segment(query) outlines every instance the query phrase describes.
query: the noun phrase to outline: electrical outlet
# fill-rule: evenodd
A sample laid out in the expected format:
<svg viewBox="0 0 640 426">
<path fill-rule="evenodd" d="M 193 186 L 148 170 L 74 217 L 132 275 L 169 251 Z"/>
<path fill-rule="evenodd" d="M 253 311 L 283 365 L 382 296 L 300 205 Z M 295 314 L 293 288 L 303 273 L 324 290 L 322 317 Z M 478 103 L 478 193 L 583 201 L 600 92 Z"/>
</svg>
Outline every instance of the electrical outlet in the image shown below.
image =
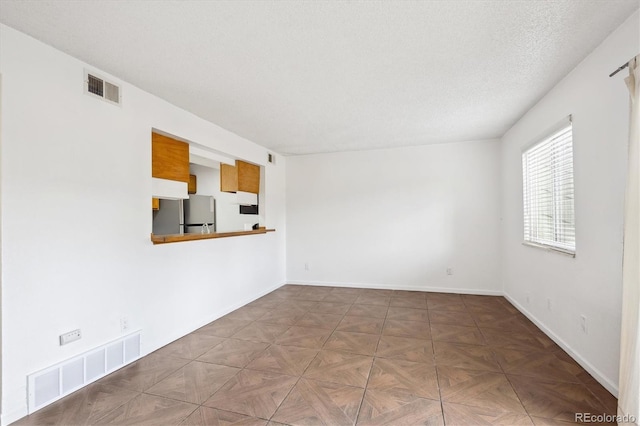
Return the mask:
<svg viewBox="0 0 640 426">
<path fill-rule="evenodd" d="M 547 298 L 547 307 L 548 311 L 552 311 L 552 302 L 550 298 Z"/>
<path fill-rule="evenodd" d="M 580 317 L 581 321 L 581 327 L 582 331 L 586 334 L 588 334 L 587 322 L 587 318 L 585 315 L 581 315 Z"/>
<path fill-rule="evenodd" d="M 453 269 L 451 268 L 447 268 L 446 271 L 447 275 L 453 275 Z"/>
<path fill-rule="evenodd" d="M 310 270 L 310 266 L 309 263 L 305 263 L 304 266 L 305 271 L 309 271 Z"/>
<path fill-rule="evenodd" d="M 125 332 L 129 330 L 129 321 L 128 317 L 124 316 L 125 317 L 121 317 L 120 320 L 121 332 Z"/>
<path fill-rule="evenodd" d="M 63 334 L 59 336 L 60 346 L 65 345 L 69 343 L 80 339 L 81 337 L 81 333 L 80 329 L 77 329 Z"/>
</svg>

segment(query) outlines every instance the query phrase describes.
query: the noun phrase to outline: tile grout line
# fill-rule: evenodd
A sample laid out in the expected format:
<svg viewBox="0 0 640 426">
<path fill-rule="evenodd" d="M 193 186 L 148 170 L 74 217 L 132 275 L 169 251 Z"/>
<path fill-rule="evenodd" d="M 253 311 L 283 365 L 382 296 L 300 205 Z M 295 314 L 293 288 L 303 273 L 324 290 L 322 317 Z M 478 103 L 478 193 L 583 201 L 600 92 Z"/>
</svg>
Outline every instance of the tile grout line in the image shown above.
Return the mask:
<svg viewBox="0 0 640 426">
<path fill-rule="evenodd" d="M 431 334 L 431 342 L 433 354 L 433 362 L 434 368 L 436 375 L 436 382 L 438 387 L 439 399 L 443 424 L 444 426 L 448 425 L 445 417 L 441 385 L 440 386 L 440 381 L 436 356 L 434 340 L 433 339 L 433 333 L 431 317 L 430 313 L 432 310 L 428 306 L 427 302 L 427 309 L 429 321 L 429 327 Z"/>
<path fill-rule="evenodd" d="M 512 383 L 502 365 L 499 361 L 494 349 L 492 345 L 490 345 L 488 340 L 485 335 L 484 331 L 480 327 L 475 317 L 472 312 L 468 312 L 476 324 L 476 326 L 480 331 L 486 343 L 486 346 L 490 349 L 495 361 L 499 366 L 511 389 L 518 399 L 520 404 L 524 410 L 527 416 L 533 424 L 533 421 L 530 414 L 515 388 Z M 463 302 L 468 309 L 467 303 L 465 303 L 463 298 Z"/>
<path fill-rule="evenodd" d="M 390 305 L 387 306 L 387 311 L 384 318 L 383 325 L 378 338 L 378 344 L 376 345 L 376 349 L 374 353 L 372 361 L 364 388 L 362 397 L 355 416 L 354 424 L 358 423 L 361 412 L 362 406 L 364 404 L 364 400 L 366 396 L 371 375 L 373 369 L 373 365 L 375 364 L 377 352 L 384 328 L 388 316 L 388 312 Z"/>
<path fill-rule="evenodd" d="M 273 418 L 277 413 L 280 408 L 284 403 L 300 381 L 304 376 L 305 373 L 309 367 L 317 357 L 322 350 L 322 349 L 339 324 L 341 322 L 338 322 L 327 338 L 323 343 L 322 347 L 318 351 L 316 354 L 307 365 L 302 373 L 298 377 L 295 383 L 291 388 L 287 394 L 278 405 L 273 413 L 267 421 L 271 422 Z M 299 320 L 294 323 L 289 329 L 302 319 L 305 316 L 302 316 Z M 345 312 L 341 319 L 342 320 L 346 314 Z M 316 300 L 316 304 L 322 301 L 323 300 L 317 301 Z M 332 303 L 340 303 L 338 302 L 329 302 Z M 283 333 L 282 334 L 286 333 L 286 331 Z"/>
</svg>

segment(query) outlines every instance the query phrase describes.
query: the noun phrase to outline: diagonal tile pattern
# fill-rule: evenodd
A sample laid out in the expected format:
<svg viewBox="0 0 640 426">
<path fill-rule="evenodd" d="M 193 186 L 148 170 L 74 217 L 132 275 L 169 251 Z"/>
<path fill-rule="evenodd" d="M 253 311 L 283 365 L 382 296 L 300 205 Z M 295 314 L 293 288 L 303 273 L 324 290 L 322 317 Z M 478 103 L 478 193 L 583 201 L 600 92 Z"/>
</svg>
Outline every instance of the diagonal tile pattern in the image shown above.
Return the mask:
<svg viewBox="0 0 640 426">
<path fill-rule="evenodd" d="M 328 381 L 334 383 L 365 388 L 373 360 L 373 358 L 369 357 L 341 352 L 328 351 L 324 350 L 319 353 L 305 372 L 303 376 L 311 379 Z"/>
<path fill-rule="evenodd" d="M 448 424 L 573 425 L 575 412 L 615 414 L 617 400 L 538 328 L 502 297 L 387 290 L 286 285 L 270 293 L 37 412 L 18 421 L 17 425 L 159 424 L 174 425 L 381 425 Z"/>
<path fill-rule="evenodd" d="M 346 313 L 346 315 L 351 316 L 362 316 L 372 318 L 379 318 L 384 319 L 387 314 L 387 308 L 381 306 L 371 305 L 353 304 Z"/>
<path fill-rule="evenodd" d="M 340 315 L 321 313 L 307 312 L 295 325 L 300 327 L 319 328 L 324 329 L 333 330 L 342 319 L 342 316 Z"/>
<path fill-rule="evenodd" d="M 429 322 L 428 310 L 422 309 L 417 309 L 405 307 L 395 307 L 392 303 L 392 306 L 388 309 L 386 317 L 391 320 L 418 321 Z M 412 299 L 406 299 L 407 301 Z M 405 299 L 399 299 L 400 300 L 405 300 Z"/>
<path fill-rule="evenodd" d="M 246 340 L 254 342 L 261 342 L 272 343 L 290 327 L 283 325 L 271 324 L 256 321 L 241 329 L 231 336 L 233 339 Z"/>
<path fill-rule="evenodd" d="M 390 302 L 390 307 L 397 307 L 412 308 L 426 310 L 427 306 L 426 299 L 418 298 L 392 298 Z"/>
<path fill-rule="evenodd" d="M 495 348 L 494 352 L 500 365 L 505 372 L 531 377 L 567 382 L 580 382 L 577 376 L 582 369 L 577 364 L 564 360 L 553 353 L 536 352 L 529 350 L 521 350 L 502 348 Z"/>
<path fill-rule="evenodd" d="M 434 366 L 434 355 L 432 342 L 428 340 L 389 336 L 382 336 L 378 344 L 376 356 L 383 358 L 400 359 L 409 361 L 426 363 Z"/>
<path fill-rule="evenodd" d="M 469 313 L 461 311 L 447 311 L 429 310 L 429 319 L 432 324 L 449 324 L 465 326 L 476 326 L 475 320 L 473 318 Z"/>
<path fill-rule="evenodd" d="M 479 370 L 469 370 L 447 367 L 437 367 L 442 401 L 486 408 L 492 411 L 505 411 L 526 414 L 525 410 L 507 378 L 505 374 Z"/>
<path fill-rule="evenodd" d="M 431 340 L 431 333 L 429 324 L 421 321 L 411 321 L 387 319 L 384 324 L 383 335 L 403 337 L 408 337 Z"/>
<path fill-rule="evenodd" d="M 575 421 L 575 413 L 606 413 L 606 409 L 587 387 L 581 384 L 573 383 L 556 382 L 548 380 L 540 380 L 527 377 L 508 375 L 510 381 L 528 413 L 533 416 L 571 422 Z"/>
<path fill-rule="evenodd" d="M 201 406 L 184 421 L 180 426 L 264 426 L 268 423 L 266 420 L 226 411 L 219 410 L 208 407 Z"/>
<path fill-rule="evenodd" d="M 319 328 L 313 328 L 292 326 L 276 340 L 275 344 L 286 346 L 296 346 L 308 348 L 320 349 L 331 334 L 331 330 Z"/>
<path fill-rule="evenodd" d="M 367 389 L 390 391 L 394 393 L 405 393 L 425 398 L 434 399 L 439 399 L 438 382 L 436 370 L 432 365 L 401 360 L 393 359 L 376 358 L 371 371 L 369 381 L 367 385 Z"/>
<path fill-rule="evenodd" d="M 314 307 L 310 308 L 311 312 L 331 314 L 339 315 L 343 315 L 349 310 L 352 305 L 351 304 L 335 302 L 326 302 L 318 302 Z"/>
<path fill-rule="evenodd" d="M 280 373 L 295 376 L 300 376 L 317 354 L 318 350 L 291 346 L 284 346 L 272 345 L 257 358 L 248 364 L 247 368 L 250 369 Z"/>
<path fill-rule="evenodd" d="M 431 329 L 432 341 L 438 341 L 470 344 L 477 345 L 485 345 L 485 340 L 479 328 L 474 326 L 462 326 L 447 324 L 432 324 Z"/>
<path fill-rule="evenodd" d="M 121 425 L 146 425 L 151 426 L 161 424 L 179 424 L 188 416 L 194 412 L 199 406 L 196 405 L 146 394 L 142 394 L 125 404 L 115 409 L 95 423 L 97 425 L 114 424 Z"/>
<path fill-rule="evenodd" d="M 342 351 L 356 354 L 374 356 L 378 344 L 379 336 L 370 334 L 335 331 L 324 345 L 324 348 L 335 351 Z"/>
<path fill-rule="evenodd" d="M 197 404 L 201 404 L 240 370 L 236 368 L 194 361 L 157 383 L 146 391 L 147 393 L 191 403 Z"/>
<path fill-rule="evenodd" d="M 358 425 L 378 425 L 382 426 L 389 425 L 444 425 L 442 411 L 440 401 L 422 398 L 409 394 L 367 389 L 362 405 L 358 419 Z"/>
<path fill-rule="evenodd" d="M 208 362 L 210 363 L 242 368 L 266 349 L 270 344 L 231 339 L 229 339 L 218 345 L 198 358 L 199 361 Z"/>
<path fill-rule="evenodd" d="M 516 413 L 501 411 L 489 408 L 476 407 L 459 404 L 447 403 L 443 403 L 443 408 L 446 424 L 453 425 L 502 425 L 506 426 L 525 425 L 533 425 L 532 421 L 526 413 Z"/>
<path fill-rule="evenodd" d="M 301 424 L 348 425 L 355 424 L 357 414 L 365 389 L 355 387 L 306 379 L 299 379 L 297 384 L 279 408 L 272 420 L 277 422 L 294 425 Z"/>
<path fill-rule="evenodd" d="M 436 363 L 439 366 L 449 366 L 461 368 L 486 370 L 500 372 L 502 371 L 495 357 L 493 350 L 487 346 L 473 345 L 444 342 L 434 342 L 434 348 Z"/>
<path fill-rule="evenodd" d="M 345 316 L 336 328 L 339 331 L 353 332 L 373 334 L 380 334 L 383 328 L 384 320 L 382 319 L 359 316 Z"/>
<path fill-rule="evenodd" d="M 203 404 L 206 406 L 265 419 L 269 419 L 289 393 L 297 381 L 296 377 L 273 373 L 250 370 L 242 370 Z"/>
</svg>

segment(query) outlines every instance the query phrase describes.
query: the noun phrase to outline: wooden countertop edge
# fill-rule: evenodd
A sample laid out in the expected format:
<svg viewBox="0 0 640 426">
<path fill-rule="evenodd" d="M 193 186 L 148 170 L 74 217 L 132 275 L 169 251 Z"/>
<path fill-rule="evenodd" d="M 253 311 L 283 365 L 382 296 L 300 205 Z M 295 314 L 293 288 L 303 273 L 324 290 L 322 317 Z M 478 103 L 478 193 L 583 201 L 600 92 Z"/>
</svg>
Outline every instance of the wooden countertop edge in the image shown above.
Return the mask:
<svg viewBox="0 0 640 426">
<path fill-rule="evenodd" d="M 186 234 L 182 235 L 178 234 L 168 235 L 157 235 L 151 234 L 151 240 L 153 244 L 162 244 L 179 242 L 200 240 L 231 237 L 250 235 L 266 234 L 268 232 L 275 232 L 275 229 L 270 229 L 260 228 L 260 229 L 248 231 L 240 231 L 205 234 Z"/>
</svg>

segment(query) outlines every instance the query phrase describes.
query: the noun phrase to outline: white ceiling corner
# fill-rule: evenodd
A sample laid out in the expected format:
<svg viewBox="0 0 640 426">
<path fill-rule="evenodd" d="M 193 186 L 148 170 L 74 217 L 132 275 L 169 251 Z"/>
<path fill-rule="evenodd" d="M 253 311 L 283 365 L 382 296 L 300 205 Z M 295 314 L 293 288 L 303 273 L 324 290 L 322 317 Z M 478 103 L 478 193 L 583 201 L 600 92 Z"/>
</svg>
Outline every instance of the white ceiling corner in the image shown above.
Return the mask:
<svg viewBox="0 0 640 426">
<path fill-rule="evenodd" d="M 563 0 L 541 1 L 483 0 L 343 2 L 333 1 L 136 1 L 1 0 L 0 21 L 263 146 L 286 155 L 366 149 L 497 138 L 639 7 L 638 0 Z"/>
</svg>

